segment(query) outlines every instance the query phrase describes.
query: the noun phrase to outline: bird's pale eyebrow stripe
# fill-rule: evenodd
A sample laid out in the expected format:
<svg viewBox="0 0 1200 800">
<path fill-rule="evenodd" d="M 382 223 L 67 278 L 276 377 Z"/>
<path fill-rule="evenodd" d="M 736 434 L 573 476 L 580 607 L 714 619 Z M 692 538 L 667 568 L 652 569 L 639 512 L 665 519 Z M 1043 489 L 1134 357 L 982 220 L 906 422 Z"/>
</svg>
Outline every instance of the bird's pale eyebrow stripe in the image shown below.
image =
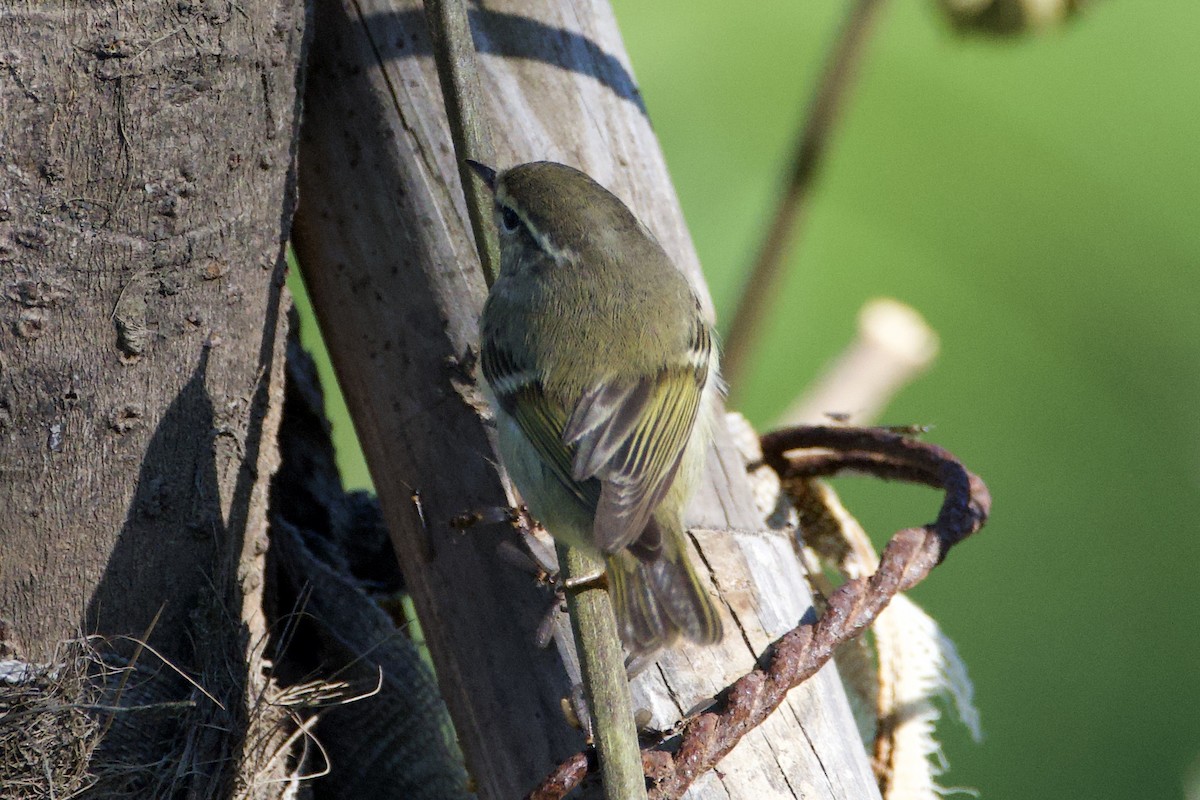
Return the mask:
<svg viewBox="0 0 1200 800">
<path fill-rule="evenodd" d="M 573 261 L 579 257 L 577 251 L 569 247 L 559 247 L 531 221 L 524 211 L 511 201 L 510 196 L 502 189 L 497 192 L 495 201 L 498 206 L 504 206 L 515 213 L 523 225 L 541 249 L 550 256 L 558 263 Z"/>
<path fill-rule="evenodd" d="M 553 258 L 555 262 L 560 264 L 577 260 L 579 254 L 573 248 L 567 247 L 559 247 L 547 236 L 543 234 L 526 221 L 527 226 L 538 245 L 541 249 Z"/>
</svg>

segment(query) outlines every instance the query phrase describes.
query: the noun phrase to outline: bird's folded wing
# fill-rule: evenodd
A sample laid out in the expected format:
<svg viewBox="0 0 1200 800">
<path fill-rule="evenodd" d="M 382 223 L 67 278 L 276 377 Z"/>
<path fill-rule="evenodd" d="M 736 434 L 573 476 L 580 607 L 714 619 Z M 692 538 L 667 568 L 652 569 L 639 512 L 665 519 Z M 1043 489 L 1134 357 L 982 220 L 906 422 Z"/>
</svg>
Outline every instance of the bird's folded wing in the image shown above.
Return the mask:
<svg viewBox="0 0 1200 800">
<path fill-rule="evenodd" d="M 613 553 L 637 541 L 642 558 L 655 555 L 662 543 L 656 540 L 639 541 L 654 511 L 670 487 L 677 472 L 698 412 L 699 404 L 708 375 L 710 339 L 702 327 L 692 352 L 683 362 L 646 375 L 629 378 L 610 378 L 587 389 L 569 411 L 547 397 L 540 375 L 529 365 L 521 364 L 512 352 L 490 340 L 484 343 L 481 359 L 484 375 L 503 410 L 513 418 L 555 478 L 594 515 L 595 544 L 605 553 Z"/>
<path fill-rule="evenodd" d="M 662 500 L 677 472 L 697 414 L 705 375 L 692 367 L 668 367 L 655 374 L 627 380 L 610 380 L 587 391 L 567 419 L 562 439 L 574 449 L 571 475 L 577 482 L 597 477 L 602 486 L 593 529 L 598 548 L 611 554 L 637 541 L 647 527 L 651 514 Z M 638 541 L 639 549 L 651 555 L 662 545 L 657 541 Z"/>
<path fill-rule="evenodd" d="M 559 404 L 553 403 L 546 397 L 540 377 L 531 366 L 521 364 L 512 352 L 492 340 L 484 340 L 481 356 L 481 364 L 485 378 L 502 409 L 514 419 L 529 442 L 539 454 L 544 465 L 565 489 L 590 513 L 597 507 L 600 499 L 600 489 L 597 481 L 581 482 L 572 478 L 573 452 L 564 441 L 562 433 L 567 419 L 567 413 Z"/>
</svg>

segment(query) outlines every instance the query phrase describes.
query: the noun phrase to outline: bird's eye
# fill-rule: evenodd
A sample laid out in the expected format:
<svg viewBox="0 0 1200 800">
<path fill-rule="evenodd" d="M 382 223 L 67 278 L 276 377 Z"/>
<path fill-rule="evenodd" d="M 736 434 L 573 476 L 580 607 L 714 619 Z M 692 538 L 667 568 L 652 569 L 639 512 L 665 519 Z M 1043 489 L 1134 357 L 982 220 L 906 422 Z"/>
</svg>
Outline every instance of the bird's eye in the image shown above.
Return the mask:
<svg viewBox="0 0 1200 800">
<path fill-rule="evenodd" d="M 504 231 L 510 233 L 516 231 L 521 224 L 520 219 L 514 210 L 506 206 L 500 206 L 501 225 Z"/>
</svg>

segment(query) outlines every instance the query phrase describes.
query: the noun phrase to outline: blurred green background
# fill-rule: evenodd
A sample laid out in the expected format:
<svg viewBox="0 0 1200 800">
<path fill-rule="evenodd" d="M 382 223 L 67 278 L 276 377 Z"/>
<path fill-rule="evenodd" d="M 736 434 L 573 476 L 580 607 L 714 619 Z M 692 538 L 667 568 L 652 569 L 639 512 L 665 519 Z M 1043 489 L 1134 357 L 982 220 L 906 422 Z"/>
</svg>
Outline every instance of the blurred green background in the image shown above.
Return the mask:
<svg viewBox="0 0 1200 800">
<path fill-rule="evenodd" d="M 976 788 L 985 798 L 1200 798 L 1200 425 L 1200 5 L 1194 0 L 1094 3 L 1064 28 L 1011 40 L 956 36 L 929 0 L 899 0 L 886 5 L 872 37 L 846 114 L 834 137 L 803 233 L 745 392 L 744 411 L 764 428 L 853 336 L 857 311 L 868 298 L 891 295 L 915 306 L 941 335 L 942 352 L 934 368 L 892 404 L 886 422 L 934 424 L 929 439 L 949 448 L 987 480 L 995 500 L 993 520 L 913 594 L 958 644 L 974 680 L 986 738 L 975 746 L 960 726 L 945 722 L 941 731 L 950 768 L 941 783 Z M 846 2 L 777 0 L 745 6 L 712 0 L 615 0 L 614 9 L 699 251 L 722 322 L 728 324 L 742 277 L 772 207 L 810 89 Z M 940 499 L 932 492 L 843 479 L 842 497 L 880 542 L 894 529 L 930 519 Z M 350 485 L 367 485 L 360 461 L 344 458 Z M 341 442 L 351 436 L 343 412 L 332 412 Z"/>
</svg>

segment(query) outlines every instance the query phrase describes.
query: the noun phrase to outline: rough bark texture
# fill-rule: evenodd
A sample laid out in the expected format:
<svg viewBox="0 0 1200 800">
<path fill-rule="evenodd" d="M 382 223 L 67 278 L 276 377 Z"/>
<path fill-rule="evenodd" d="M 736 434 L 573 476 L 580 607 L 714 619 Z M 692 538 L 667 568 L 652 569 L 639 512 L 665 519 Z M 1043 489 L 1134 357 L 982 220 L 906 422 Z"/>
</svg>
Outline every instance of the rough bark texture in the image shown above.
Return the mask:
<svg viewBox="0 0 1200 800">
<path fill-rule="evenodd" d="M 294 200 L 293 160 L 305 11 L 301 2 L 250 3 L 120 0 L 82 4 L 23 3 L 0 11 L 0 513 L 0 626 L 7 649 L 35 662 L 50 660 L 58 642 L 84 633 L 106 635 L 119 653 L 135 652 L 126 636 L 141 637 L 225 699 L 227 708 L 191 741 L 197 774 L 179 776 L 201 787 L 196 797 L 222 789 L 246 796 L 276 796 L 283 786 L 255 780 L 286 765 L 274 756 L 281 729 L 247 733 L 252 704 L 266 686 L 258 656 L 266 636 L 260 598 L 266 534 L 266 485 L 277 459 L 274 437 L 282 391 L 284 244 Z"/>
<path fill-rule="evenodd" d="M 529 577 L 497 558 L 497 544 L 513 532 L 486 526 L 464 533 L 448 525 L 454 515 L 507 503 L 475 381 L 476 326 L 485 291 L 471 241 L 421 7 L 413 2 L 320 0 L 317 11 L 301 156 L 302 204 L 297 216 L 297 245 L 322 327 L 351 408 L 473 777 L 483 798 L 522 796 L 558 760 L 581 747 L 582 737 L 564 722 L 559 706 L 576 675 L 566 626 L 558 625 L 557 649 L 537 651 L 532 640 L 550 598 Z M 503 2 L 472 13 L 500 166 L 549 158 L 580 166 L 627 201 L 700 287 L 699 265 L 606 3 Z M 635 706 L 648 707 L 663 728 L 747 670 L 765 645 L 811 610 L 790 530 L 768 531 L 748 488 L 744 462 L 722 433 L 710 460 L 710 478 L 691 512 L 697 563 L 704 563 L 723 599 L 727 637 L 720 647 L 673 650 L 635 681 Z M 764 728 L 752 733 L 692 791 L 691 797 L 871 798 L 878 794 L 836 675 L 829 667 L 795 693 Z"/>
</svg>

